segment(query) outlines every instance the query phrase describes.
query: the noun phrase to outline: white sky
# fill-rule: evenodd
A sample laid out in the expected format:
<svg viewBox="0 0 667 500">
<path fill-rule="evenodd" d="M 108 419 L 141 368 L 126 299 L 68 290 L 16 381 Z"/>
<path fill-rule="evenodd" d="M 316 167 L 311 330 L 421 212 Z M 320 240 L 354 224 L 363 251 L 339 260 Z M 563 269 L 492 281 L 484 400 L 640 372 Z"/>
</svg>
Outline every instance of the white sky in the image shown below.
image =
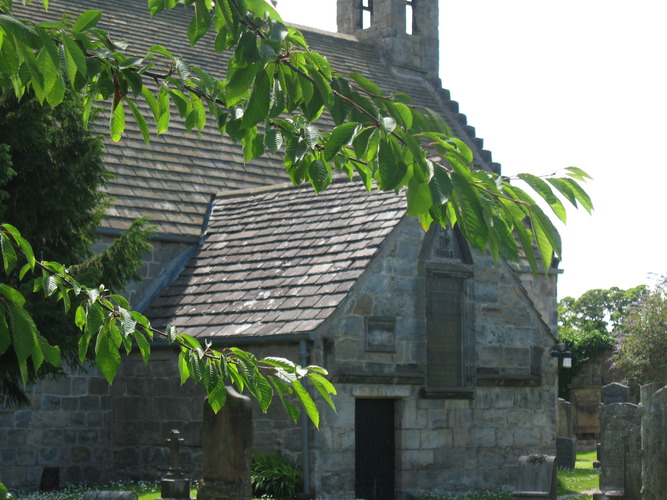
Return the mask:
<svg viewBox="0 0 667 500">
<path fill-rule="evenodd" d="M 667 243 L 667 227 L 661 218 L 667 194 L 667 123 L 667 2 L 662 0 L 440 0 L 441 78 L 464 113 L 507 176 L 522 172 L 546 174 L 568 166 L 581 167 L 595 179 L 585 186 L 596 207 L 592 217 L 582 210 L 571 210 L 567 226 L 562 229 L 563 245 L 562 275 L 559 280 L 559 297 L 578 296 L 590 288 L 629 287 L 652 282 L 648 273 L 666 273 L 665 250 Z M 335 31 L 335 0 L 278 0 L 277 8 L 286 21 Z"/>
</svg>

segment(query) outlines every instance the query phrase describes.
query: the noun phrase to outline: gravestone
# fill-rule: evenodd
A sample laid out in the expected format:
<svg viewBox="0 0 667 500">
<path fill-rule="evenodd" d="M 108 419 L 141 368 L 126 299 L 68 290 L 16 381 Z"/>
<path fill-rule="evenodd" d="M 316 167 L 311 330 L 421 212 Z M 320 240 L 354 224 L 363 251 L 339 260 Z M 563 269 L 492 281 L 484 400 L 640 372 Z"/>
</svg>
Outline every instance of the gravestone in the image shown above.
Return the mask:
<svg viewBox="0 0 667 500">
<path fill-rule="evenodd" d="M 83 500 L 138 500 L 138 496 L 136 492 L 130 491 L 89 491 L 84 493 Z"/>
<path fill-rule="evenodd" d="M 518 475 L 515 491 L 512 492 L 513 499 L 530 500 L 556 500 L 556 487 L 557 483 L 556 476 L 556 457 L 544 455 L 530 455 L 520 457 Z"/>
<path fill-rule="evenodd" d="M 169 437 L 166 441 L 170 451 L 170 467 L 165 477 L 161 481 L 161 496 L 163 500 L 190 500 L 190 481 L 184 477 L 180 465 L 180 448 L 184 440 L 180 437 L 180 433 L 177 429 L 172 429 Z"/>
<path fill-rule="evenodd" d="M 641 475 L 642 470 L 641 431 L 640 427 L 632 429 L 625 437 L 626 465 L 624 500 L 640 500 L 642 497 L 641 488 L 642 490 Z"/>
<path fill-rule="evenodd" d="M 557 429 L 556 448 L 557 466 L 563 468 L 574 469 L 576 461 L 577 441 L 573 433 L 572 410 L 571 403 L 559 398 L 557 409 Z"/>
<path fill-rule="evenodd" d="M 250 399 L 237 393 L 233 388 L 227 387 L 227 401 L 217 415 L 212 410 L 206 400 L 204 404 L 203 447 L 203 480 L 197 496 L 197 500 L 249 500 L 253 497 L 250 479 L 252 442 L 252 408 Z"/>
<path fill-rule="evenodd" d="M 640 417 L 637 405 L 629 403 L 613 403 L 600 406 L 601 433 L 600 440 L 600 459 L 601 465 L 599 494 L 595 497 L 599 499 L 626 497 L 626 484 L 630 486 L 641 480 L 631 476 L 636 472 L 636 462 L 640 460 L 639 455 L 639 447 L 636 442 L 636 433 L 640 426 Z M 637 455 L 629 457 L 630 450 Z"/>
<path fill-rule="evenodd" d="M 598 386 L 593 388 L 583 388 L 571 390 L 573 425 L 573 431 L 577 438 L 584 439 L 590 439 L 598 436 L 600 431 L 599 416 L 599 406 L 601 401 L 600 390 Z"/>
<path fill-rule="evenodd" d="M 572 415 L 572 404 L 559 397 L 558 401 L 557 412 L 557 436 L 570 438 L 574 437 Z"/>
<path fill-rule="evenodd" d="M 667 445 L 667 387 L 654 392 L 652 384 L 641 387 L 642 420 L 641 429 L 643 450 L 642 451 L 642 500 L 664 500 L 667 489 Z"/>
<path fill-rule="evenodd" d="M 625 403 L 629 402 L 630 395 L 630 391 L 629 387 L 619 383 L 614 382 L 603 387 L 601 391 L 601 401 L 603 405 L 606 405 L 616 403 Z"/>
<path fill-rule="evenodd" d="M 574 469 L 576 464 L 577 442 L 576 438 L 556 437 L 556 449 L 557 465 L 559 468 Z"/>
</svg>

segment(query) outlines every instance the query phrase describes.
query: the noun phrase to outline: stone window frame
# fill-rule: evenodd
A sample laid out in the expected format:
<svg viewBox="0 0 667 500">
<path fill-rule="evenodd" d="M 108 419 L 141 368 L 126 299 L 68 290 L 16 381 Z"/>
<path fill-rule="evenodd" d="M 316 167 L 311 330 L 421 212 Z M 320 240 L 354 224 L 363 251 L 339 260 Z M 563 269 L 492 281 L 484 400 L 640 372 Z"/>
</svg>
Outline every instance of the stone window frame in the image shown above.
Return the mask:
<svg viewBox="0 0 667 500">
<path fill-rule="evenodd" d="M 422 278 L 421 295 L 422 302 L 426 308 L 427 279 L 431 276 L 446 278 L 459 279 L 463 281 L 463 299 L 461 323 L 461 386 L 443 387 L 428 387 L 426 370 L 424 374 L 424 385 L 420 392 L 423 399 L 473 399 L 476 383 L 476 364 L 474 318 L 474 278 L 472 256 L 469 246 L 458 229 L 447 229 L 452 237 L 454 242 L 458 244 L 459 256 L 455 258 L 433 256 L 431 252 L 432 246 L 438 243 L 437 238 L 440 232 L 445 230 L 435 225 L 428 232 L 425 238 L 420 255 L 419 272 Z M 425 349 L 428 349 L 426 309 L 423 310 L 424 323 Z"/>
</svg>

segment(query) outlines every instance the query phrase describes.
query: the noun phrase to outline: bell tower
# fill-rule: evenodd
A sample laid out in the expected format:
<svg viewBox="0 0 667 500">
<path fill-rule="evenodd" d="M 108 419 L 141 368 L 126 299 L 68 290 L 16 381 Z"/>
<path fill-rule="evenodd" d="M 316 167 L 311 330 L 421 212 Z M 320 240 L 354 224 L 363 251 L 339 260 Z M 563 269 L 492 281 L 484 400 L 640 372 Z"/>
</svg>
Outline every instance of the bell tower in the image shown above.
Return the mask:
<svg viewBox="0 0 667 500">
<path fill-rule="evenodd" d="M 394 67 L 430 77 L 438 77 L 439 69 L 438 24 L 438 0 L 337 0 L 337 23 L 339 33 L 351 34 L 378 45 L 386 58 Z"/>
</svg>

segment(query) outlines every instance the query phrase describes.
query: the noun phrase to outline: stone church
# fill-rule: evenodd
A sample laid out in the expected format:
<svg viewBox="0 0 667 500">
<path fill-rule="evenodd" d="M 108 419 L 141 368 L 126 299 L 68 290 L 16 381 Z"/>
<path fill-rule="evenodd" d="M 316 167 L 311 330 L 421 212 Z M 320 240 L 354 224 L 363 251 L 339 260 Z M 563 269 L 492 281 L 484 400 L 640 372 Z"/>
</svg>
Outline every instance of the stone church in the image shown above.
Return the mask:
<svg viewBox="0 0 667 500">
<path fill-rule="evenodd" d="M 425 233 L 405 212 L 405 200 L 393 193 L 366 193 L 359 183 L 337 181 L 317 197 L 309 187 L 292 187 L 279 160 L 267 156 L 244 165 L 241 149 L 211 126 L 196 137 L 173 119 L 170 131 L 144 144 L 139 130 L 130 128 L 122 141 L 106 145 L 106 164 L 114 176 L 107 189 L 114 202 L 99 233 L 100 248 L 137 218 L 148 214 L 157 228 L 152 255 L 146 256 L 142 282 L 127 291 L 134 305 L 158 327 L 171 324 L 218 347 L 239 346 L 256 354 L 284 356 L 300 363 L 324 365 L 337 389 L 335 413 L 322 403 L 320 431 L 303 419 L 293 424 L 278 403 L 266 414 L 254 412 L 254 449 L 279 450 L 302 468 L 305 493 L 321 499 L 394 498 L 467 490 L 513 487 L 519 455 L 555 452 L 557 384 L 557 362 L 549 353 L 556 341 L 556 267 L 539 275 L 471 250 L 457 231 L 434 228 Z M 157 341 L 148 367 L 137 358 L 124 359 L 117 381 L 110 387 L 94 370 L 74 371 L 71 378 L 41 382 L 31 388 L 32 408 L 0 410 L 0 480 L 11 487 L 37 487 L 45 467 L 57 467 L 61 482 L 160 478 L 169 464 L 165 440 L 176 427 L 185 440 L 180 462 L 195 480 L 201 472 L 202 389 L 187 384 L 181 387 L 173 350 Z M 477 168 L 501 171 L 438 78 L 438 0 L 338 0 L 338 34 L 301 28 L 311 47 L 327 57 L 338 72 L 360 71 L 389 92 L 404 92 L 440 113 L 456 135 L 472 147 Z M 102 25 L 140 51 L 155 42 L 214 73 L 223 73 L 227 59 L 207 49 L 205 40 L 195 47 L 183 46 L 190 13 L 181 9 L 149 20 L 145 0 L 51 0 L 49 16 L 98 8 L 104 12 Z M 35 7 L 24 12 L 45 16 Z"/>
</svg>

